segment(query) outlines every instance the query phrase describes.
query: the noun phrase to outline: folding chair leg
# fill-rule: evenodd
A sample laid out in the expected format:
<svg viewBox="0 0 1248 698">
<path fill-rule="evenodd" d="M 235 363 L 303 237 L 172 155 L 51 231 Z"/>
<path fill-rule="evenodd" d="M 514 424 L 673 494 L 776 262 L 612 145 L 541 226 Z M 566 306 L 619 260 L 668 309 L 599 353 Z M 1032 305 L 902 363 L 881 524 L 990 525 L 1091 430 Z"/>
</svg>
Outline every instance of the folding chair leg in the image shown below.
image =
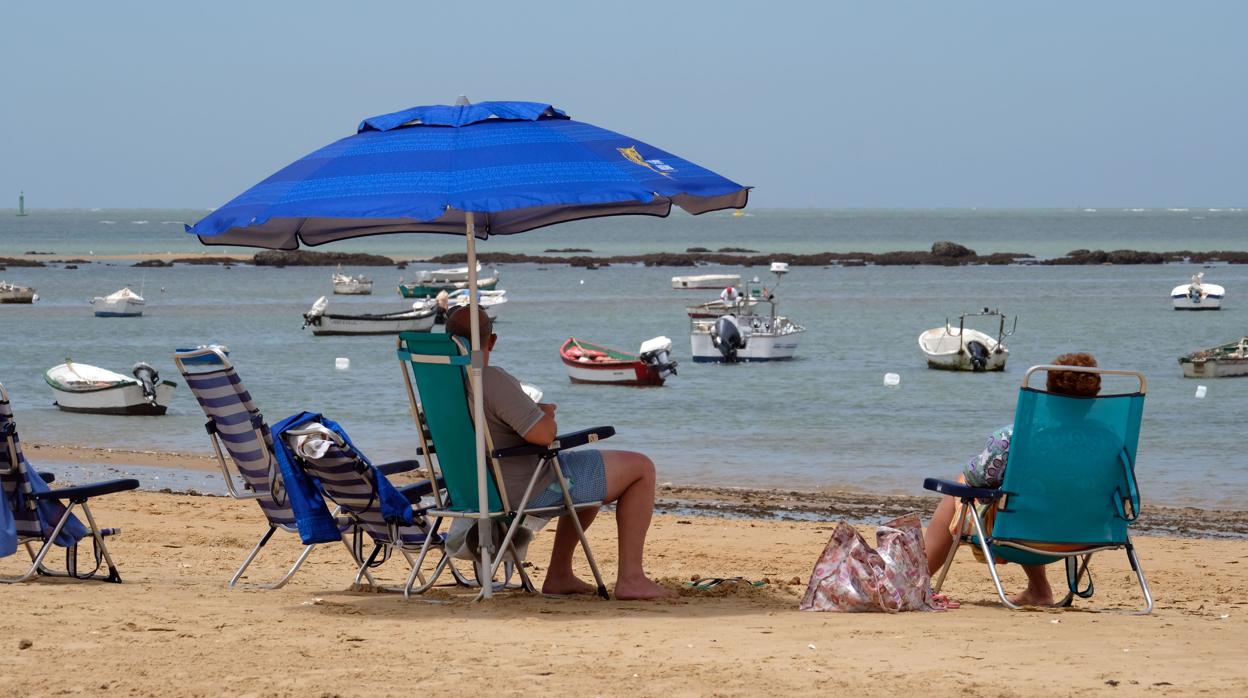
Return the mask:
<svg viewBox="0 0 1248 698">
<path fill-rule="evenodd" d="M 573 501 L 565 478 L 556 460 L 555 464 L 552 469 L 555 473 L 561 488 L 565 504 L 580 541 L 581 546 L 585 553 L 597 586 L 597 594 L 604 599 L 609 600 L 610 598 L 590 546 Z"/>
<path fill-rule="evenodd" d="M 995 563 L 981 519 L 977 511 L 972 508 L 970 512 L 971 519 L 987 562 L 989 571 L 1000 599 L 1007 607 L 1017 610 L 1022 607 L 1011 602 L 1006 595 L 996 569 Z"/>
<path fill-rule="evenodd" d="M 344 534 L 340 539 L 348 551 L 358 568 L 363 562 L 355 547 L 349 542 Z M 377 586 L 376 581 L 368 570 L 365 568 L 363 575 L 368 581 L 371 586 Z"/>
<path fill-rule="evenodd" d="M 235 588 L 244 573 L 273 535 L 277 529 L 275 525 L 269 523 L 269 528 L 252 550 L 227 584 L 228 588 Z M 246 588 L 276 589 L 285 585 L 300 568 L 315 546 L 307 545 L 289 570 L 276 582 L 268 584 L 253 584 L 245 585 Z"/>
<path fill-rule="evenodd" d="M 963 536 L 966 532 L 967 515 L 968 511 L 973 505 L 971 501 L 963 500 L 963 504 L 959 518 L 956 534 L 952 534 L 953 540 L 949 551 L 933 586 L 934 594 L 939 592 L 956 556 L 957 551 L 961 544 Z"/>
<path fill-rule="evenodd" d="M 50 535 L 45 538 L 43 544 L 35 555 L 30 568 L 21 576 L 14 578 L 0 578 L 0 582 L 7 583 L 17 583 L 26 581 L 38 575 L 42 568 L 43 561 L 53 546 L 55 540 L 70 518 L 73 508 L 77 503 L 71 501 Z"/>
<path fill-rule="evenodd" d="M 118 573 L 117 569 L 104 541 L 104 536 L 97 525 L 86 501 L 82 500 L 81 505 L 84 513 L 88 521 L 92 535 L 99 551 L 101 552 L 108 566 L 109 574 L 103 581 L 114 583 L 121 583 L 121 579 Z"/>
<path fill-rule="evenodd" d="M 1141 566 L 1128 536 L 1126 547 L 1126 552 L 1130 563 L 1137 576 L 1142 591 L 1145 598 L 1146 604 L 1145 609 L 1136 613 L 1142 615 L 1149 614 L 1153 610 L 1154 604 L 1152 597 Z"/>
</svg>

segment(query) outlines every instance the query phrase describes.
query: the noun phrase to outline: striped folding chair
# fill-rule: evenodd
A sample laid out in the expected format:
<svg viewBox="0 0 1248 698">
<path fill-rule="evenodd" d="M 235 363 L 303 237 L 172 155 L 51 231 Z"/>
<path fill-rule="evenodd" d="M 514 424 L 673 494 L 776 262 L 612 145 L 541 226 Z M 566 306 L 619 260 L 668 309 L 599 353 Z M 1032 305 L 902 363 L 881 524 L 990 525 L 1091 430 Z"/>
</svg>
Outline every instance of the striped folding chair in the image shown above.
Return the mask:
<svg viewBox="0 0 1248 698">
<path fill-rule="evenodd" d="M 7 507 L 13 516 L 16 539 L 7 541 L 16 545 L 2 554 L 14 553 L 18 544 L 24 546 L 32 561 L 30 567 L 20 576 L 0 578 L 0 582 L 17 583 L 39 576 L 62 576 L 85 580 L 95 578 L 103 561 L 107 564 L 108 574 L 102 581 L 118 583 L 122 582 L 104 539 L 118 533 L 119 529 L 99 528 L 87 502 L 91 498 L 117 492 L 136 489 L 140 483 L 133 479 L 119 479 L 66 488 L 49 489 L 46 484 L 55 480 L 52 475 L 35 471 L 24 457 L 7 393 L 0 384 L 0 506 Z M 79 573 L 77 558 L 78 542 L 89 534 L 94 544 L 95 567 L 89 572 Z M 46 557 L 54 545 L 66 547 L 66 572 L 55 572 L 44 565 Z M 72 513 L 79 506 L 89 523 L 85 527 Z M 37 552 L 34 547 L 36 543 L 41 544 Z M 0 547 L 5 547 L 5 542 L 0 540 Z"/>
<path fill-rule="evenodd" d="M 374 548 L 368 558 L 361 561 L 354 582 L 359 585 L 369 569 L 380 566 L 396 552 L 403 556 L 410 568 L 403 590 L 405 597 L 421 593 L 433 586 L 449 566 L 457 583 L 467 583 L 455 570 L 445 549 L 445 538 L 438 530 L 440 518 L 430 523 L 425 516 L 428 507 L 421 507 L 421 499 L 438 497 L 434 481 L 427 479 L 397 490 L 389 484 L 384 472 L 373 466 L 353 444 L 337 424 L 318 415 L 298 415 L 277 425 L 278 437 L 286 445 L 289 465 L 298 468 L 314 482 L 323 497 L 337 505 L 339 511 L 373 540 Z M 430 550 L 438 550 L 442 555 L 427 579 L 421 570 Z M 309 440 L 322 448 L 307 449 Z"/>
<path fill-rule="evenodd" d="M 174 361 L 208 419 L 205 425 L 230 496 L 240 500 L 251 499 L 257 502 L 267 521 L 267 529 L 227 584 L 234 588 L 255 558 L 278 530 L 298 534 L 295 516 L 286 498 L 282 478 L 273 453 L 273 443 L 269 428 L 228 358 L 216 346 L 175 353 Z M 253 586 L 270 589 L 282 587 L 295 575 L 317 544 L 306 545 L 288 571 L 277 581 Z M 361 555 L 348 539 L 349 520 L 339 520 L 342 540 L 358 567 Z M 227 452 L 238 474 L 232 473 L 225 456 Z M 202 358 L 213 354 L 217 360 L 206 364 Z"/>
</svg>

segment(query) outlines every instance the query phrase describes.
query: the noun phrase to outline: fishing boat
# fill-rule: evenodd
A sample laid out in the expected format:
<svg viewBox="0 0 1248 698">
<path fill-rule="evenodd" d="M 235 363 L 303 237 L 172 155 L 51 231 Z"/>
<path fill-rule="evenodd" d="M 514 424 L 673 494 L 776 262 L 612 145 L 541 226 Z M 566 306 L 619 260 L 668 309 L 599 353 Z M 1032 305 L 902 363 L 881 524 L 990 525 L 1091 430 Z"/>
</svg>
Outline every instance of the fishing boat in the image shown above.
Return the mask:
<svg viewBox="0 0 1248 698">
<path fill-rule="evenodd" d="M 469 266 L 417 271 L 414 281 L 420 283 L 440 284 L 444 283 L 467 282 L 469 275 Z M 482 269 L 479 261 L 476 266 L 476 271 L 479 275 Z"/>
<path fill-rule="evenodd" d="M 1203 378 L 1232 377 L 1248 375 L 1248 335 L 1241 339 L 1211 348 L 1199 350 L 1178 359 L 1185 378 Z"/>
<path fill-rule="evenodd" d="M 671 340 L 666 337 L 656 337 L 643 342 L 637 355 L 570 337 L 560 348 L 560 356 L 571 381 L 577 383 L 594 383 L 639 386 L 662 386 L 667 376 L 676 374 L 676 362 L 670 358 Z"/>
<path fill-rule="evenodd" d="M 413 308 L 394 312 L 375 314 L 366 314 L 328 313 L 328 299 L 323 296 L 316 301 L 308 312 L 303 315 L 304 320 L 303 328 L 311 327 L 314 336 L 334 335 L 370 335 L 397 334 L 401 332 L 428 332 L 435 323 L 435 310 L 422 303 L 415 304 Z"/>
<path fill-rule="evenodd" d="M 1017 315 L 1010 331 L 1003 330 L 1007 318 L 997 310 L 983 309 L 979 312 L 959 315 L 959 328 L 954 332 L 948 319 L 943 327 L 932 328 L 918 335 L 918 345 L 930 369 L 980 372 L 1004 370 L 1010 352 L 1001 340 L 1013 334 L 1017 326 Z M 972 317 L 995 317 L 1000 320 L 996 339 L 986 333 L 966 326 L 966 319 Z"/>
<path fill-rule="evenodd" d="M 103 297 L 95 297 L 90 301 L 96 317 L 137 317 L 142 315 L 145 307 L 145 298 L 126 287 L 114 293 Z"/>
<path fill-rule="evenodd" d="M 132 377 L 91 365 L 76 363 L 68 359 L 64 363 L 46 370 L 43 377 L 53 391 L 58 409 L 69 412 L 127 415 L 165 415 L 176 386 L 173 381 L 161 380 L 157 371 L 146 363 L 137 363 L 132 369 Z"/>
<path fill-rule="evenodd" d="M 199 365 L 216 364 L 222 364 L 222 357 L 228 357 L 230 352 L 227 346 L 222 344 L 213 343 L 205 345 L 199 345 L 195 347 L 183 348 L 178 348 L 174 351 L 179 354 L 209 350 L 214 350 L 219 353 L 206 352 L 203 354 L 181 359 L 183 364 L 195 364 Z"/>
<path fill-rule="evenodd" d="M 400 282 L 398 289 L 399 294 L 405 298 L 435 298 L 441 291 L 449 293 L 461 289 L 467 289 L 468 281 L 422 281 L 418 280 L 410 283 Z M 478 289 L 483 291 L 494 290 L 500 278 L 496 270 L 492 276 L 478 279 Z"/>
<path fill-rule="evenodd" d="M 741 282 L 740 275 L 718 274 L 708 274 L 706 275 L 676 276 L 671 277 L 672 288 L 676 290 L 697 289 L 707 289 L 724 288 L 730 286 L 739 286 Z"/>
<path fill-rule="evenodd" d="M 333 293 L 339 295 L 371 295 L 373 290 L 373 280 L 363 275 L 353 275 L 342 274 L 340 266 L 331 278 Z"/>
<path fill-rule="evenodd" d="M 1219 310 L 1224 296 L 1225 290 L 1222 286 L 1203 282 L 1203 271 L 1192 276 L 1190 283 L 1177 286 L 1171 292 L 1172 303 L 1175 310 Z"/>
<path fill-rule="evenodd" d="M 2 281 L 0 281 L 0 303 L 9 304 L 29 304 L 34 302 L 38 297 L 34 288 L 23 286 Z"/>
<path fill-rule="evenodd" d="M 801 334 L 805 332 L 805 327 L 795 323 L 787 317 L 778 314 L 774 289 L 759 288 L 759 280 L 756 276 L 746 286 L 744 297 L 756 303 L 741 303 L 738 308 L 714 318 L 691 317 L 691 345 L 693 361 L 699 363 L 727 363 L 787 360 L 794 358 Z M 771 265 L 771 270 L 777 277 L 777 287 L 781 277 L 788 272 L 788 264 L 777 262 Z M 764 314 L 757 313 L 754 305 L 765 304 L 768 311 Z"/>
</svg>

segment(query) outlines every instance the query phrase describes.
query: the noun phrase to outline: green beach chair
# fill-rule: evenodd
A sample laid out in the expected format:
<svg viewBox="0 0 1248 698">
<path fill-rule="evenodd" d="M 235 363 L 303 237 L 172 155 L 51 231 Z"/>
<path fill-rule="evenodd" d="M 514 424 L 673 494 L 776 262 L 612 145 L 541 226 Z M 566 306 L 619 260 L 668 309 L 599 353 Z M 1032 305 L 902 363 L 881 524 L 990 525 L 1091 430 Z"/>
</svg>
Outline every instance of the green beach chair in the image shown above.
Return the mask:
<svg viewBox="0 0 1248 698">
<path fill-rule="evenodd" d="M 438 470 L 445 482 L 446 498 L 435 490 L 436 506 L 425 514 L 431 518 L 459 518 L 479 520 L 477 465 L 470 397 L 471 379 L 469 352 L 465 344 L 445 334 L 405 332 L 399 335 L 397 355 L 402 365 L 411 410 L 420 440 L 420 448 L 431 473 L 435 456 Z M 514 544 L 516 536 L 527 516 L 553 517 L 600 506 L 602 502 L 573 503 L 566 480 L 558 465 L 557 456 L 560 451 L 604 439 L 614 434 L 613 427 L 599 427 L 559 436 L 548 446 L 522 446 L 494 451 L 487 429 L 485 436 L 489 465 L 487 483 L 489 517 L 505 532 L 498 548 L 501 552 L 488 570 L 477 569 L 477 580 L 493 580 L 501 564 L 512 563 L 519 574 L 522 588 L 530 592 L 535 591 Z M 520 502 L 509 502 L 506 491 L 497 484 L 502 481 L 498 458 L 518 455 L 538 455 L 541 461 Z M 536 508 L 527 507 L 535 483 L 545 468 L 550 468 L 563 493 L 564 505 Z M 581 544 L 589 563 L 601 597 L 608 598 L 606 588 L 584 532 L 576 516 L 572 516 Z"/>
<path fill-rule="evenodd" d="M 924 481 L 924 488 L 961 499 L 963 504 L 957 543 L 975 545 L 982 551 L 999 598 L 1008 608 L 1019 608 L 1006 597 L 994 562 L 1001 560 L 1033 566 L 1065 561 L 1068 592 L 1059 605 L 1068 607 L 1076 596 L 1089 599 L 1095 591 L 1088 566 L 1093 553 L 1124 548 L 1145 599 L 1144 615 L 1151 612 L 1154 603 L 1128 531 L 1140 513 L 1140 497 L 1133 472 L 1147 380 L 1140 372 L 1046 365 L 1029 368 L 1024 377 L 1016 408 L 1014 427 L 1003 484 L 997 489 L 974 488 L 958 482 L 929 478 Z M 1028 386 L 1035 373 L 1059 370 L 1134 377 L 1138 382 L 1138 392 L 1081 397 L 1054 394 Z M 997 502 L 995 520 L 989 532 L 983 517 L 973 504 Z M 960 545 L 954 544 L 933 586 L 938 592 Z"/>
</svg>

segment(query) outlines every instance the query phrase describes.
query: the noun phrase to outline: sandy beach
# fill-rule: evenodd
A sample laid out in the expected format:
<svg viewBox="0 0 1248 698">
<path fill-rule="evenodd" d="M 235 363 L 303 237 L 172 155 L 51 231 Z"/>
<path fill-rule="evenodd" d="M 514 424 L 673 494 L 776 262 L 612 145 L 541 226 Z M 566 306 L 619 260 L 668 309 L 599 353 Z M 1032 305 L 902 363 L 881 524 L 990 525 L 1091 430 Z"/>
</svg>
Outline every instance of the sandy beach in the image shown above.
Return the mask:
<svg viewBox="0 0 1248 698">
<path fill-rule="evenodd" d="M 4 588 L 9 609 L 0 626 L 11 649 L 0 658 L 0 695 L 103 693 L 118 695 L 362 696 L 483 691 L 493 695 L 787 695 L 828 694 L 1020 695 L 1245 693 L 1248 686 L 1241 650 L 1248 638 L 1248 541 L 1143 535 L 1138 547 L 1158 605 L 1152 616 L 1130 616 L 1140 598 L 1124 554 L 1101 554 L 1094 561 L 1097 596 L 1071 610 L 1008 611 L 998 604 L 986 574 L 965 549 L 945 588 L 963 607 L 949 612 L 854 615 L 797 612 L 808 576 L 838 517 L 834 493 L 741 492 L 733 495 L 733 491 L 665 486 L 660 492 L 666 512 L 657 516 L 649 538 L 648 571 L 682 596 L 658 603 L 542 598 L 513 593 L 480 605 L 451 589 L 436 589 L 421 600 L 351 588 L 352 564 L 341 546 L 319 547 L 293 582 L 280 590 L 226 589 L 225 582 L 264 529 L 258 508 L 251 502 L 175 493 L 137 492 L 108 496 L 92 507 L 102 525 L 124 530 L 110 545 L 126 583 L 119 585 L 43 580 Z M 204 455 L 123 452 L 28 444 L 31 460 L 90 458 L 120 463 L 212 467 Z M 248 574 L 251 582 L 274 578 L 300 550 L 294 535 L 277 535 Z M 609 581 L 615 570 L 614 523 L 606 512 L 592 529 L 591 539 Z M 697 591 L 683 586 L 690 578 L 739 576 L 768 583 Z M 756 515 L 794 504 L 821 512 L 813 521 L 785 521 Z M 553 533 L 539 533 L 531 554 L 539 580 Z M 399 583 L 403 565 L 393 560 L 380 570 L 383 582 Z M 882 513 L 926 500 L 888 498 Z M 1007 585 L 1018 587 L 1023 576 L 1015 566 L 1006 566 Z M 863 504 L 875 496 L 840 493 L 841 501 Z M 5 573 L 17 570 L 19 555 L 0 561 Z M 716 510 L 739 518 L 698 514 Z"/>
</svg>

